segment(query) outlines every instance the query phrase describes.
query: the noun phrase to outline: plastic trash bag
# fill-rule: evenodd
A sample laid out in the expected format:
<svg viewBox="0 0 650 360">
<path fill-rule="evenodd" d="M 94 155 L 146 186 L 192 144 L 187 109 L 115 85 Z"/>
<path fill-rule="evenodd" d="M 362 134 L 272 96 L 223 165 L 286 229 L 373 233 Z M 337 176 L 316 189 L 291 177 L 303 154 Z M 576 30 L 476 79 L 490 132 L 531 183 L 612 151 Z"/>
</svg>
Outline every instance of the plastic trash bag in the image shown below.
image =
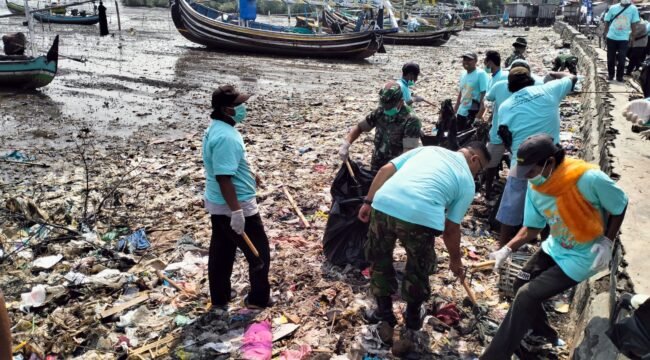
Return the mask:
<svg viewBox="0 0 650 360">
<path fill-rule="evenodd" d="M 331 194 L 333 199 L 323 239 L 323 251 L 328 260 L 334 265 L 343 266 L 350 264 L 361 269 L 367 265 L 364 254 L 363 245 L 367 235 L 369 225 L 358 220 L 357 215 L 374 177 L 374 173 L 361 167 L 358 163 L 350 162 L 351 167 L 356 176 L 352 177 L 344 163 L 334 179 L 331 189 Z"/>
<path fill-rule="evenodd" d="M 650 300 L 647 300 L 632 312 L 631 316 L 622 319 L 613 324 L 606 333 L 621 353 L 631 359 L 650 359 Z M 633 307 L 630 303 L 631 294 L 625 294 L 622 298 L 617 305 L 614 317 L 618 319 L 620 312 L 623 308 L 632 309 Z"/>
<path fill-rule="evenodd" d="M 122 251 L 126 253 L 134 254 L 142 252 L 148 249 L 151 245 L 148 239 L 144 227 L 136 231 L 130 235 L 124 238 L 119 240 L 117 244 L 117 250 Z"/>
</svg>

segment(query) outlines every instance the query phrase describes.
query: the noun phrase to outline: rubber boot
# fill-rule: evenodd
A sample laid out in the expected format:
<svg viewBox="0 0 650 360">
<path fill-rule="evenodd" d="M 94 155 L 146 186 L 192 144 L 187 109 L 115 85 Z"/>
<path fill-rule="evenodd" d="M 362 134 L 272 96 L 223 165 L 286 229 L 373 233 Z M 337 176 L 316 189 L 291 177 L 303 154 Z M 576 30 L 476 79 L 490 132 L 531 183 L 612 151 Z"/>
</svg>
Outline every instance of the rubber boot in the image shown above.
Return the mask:
<svg viewBox="0 0 650 360">
<path fill-rule="evenodd" d="M 366 319 L 368 323 L 372 324 L 376 324 L 382 321 L 386 322 L 393 327 L 397 325 L 397 320 L 393 312 L 392 305 L 393 305 L 391 296 L 385 297 L 377 297 L 376 300 L 377 304 L 377 308 L 373 311 L 366 315 Z"/>
<path fill-rule="evenodd" d="M 410 329 L 415 331 L 420 330 L 423 325 L 423 323 L 426 313 L 425 309 L 422 307 L 422 303 L 420 302 L 418 303 L 407 303 L 407 306 L 405 314 L 405 323 L 406 327 Z"/>
</svg>

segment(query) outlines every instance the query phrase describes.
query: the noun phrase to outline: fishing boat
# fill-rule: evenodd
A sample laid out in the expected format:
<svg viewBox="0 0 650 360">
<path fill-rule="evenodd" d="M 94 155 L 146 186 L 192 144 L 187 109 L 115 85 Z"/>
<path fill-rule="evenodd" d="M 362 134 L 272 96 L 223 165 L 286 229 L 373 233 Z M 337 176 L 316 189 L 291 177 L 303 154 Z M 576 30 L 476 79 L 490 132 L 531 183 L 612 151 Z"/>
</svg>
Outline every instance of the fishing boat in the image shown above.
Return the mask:
<svg viewBox="0 0 650 360">
<path fill-rule="evenodd" d="M 14 14 L 20 15 L 24 15 L 25 11 L 24 10 L 24 6 L 19 5 L 14 3 L 7 0 L 5 0 L 6 5 L 9 11 Z"/>
<path fill-rule="evenodd" d="M 46 55 L 33 58 L 21 55 L 0 55 L 0 87 L 22 90 L 30 90 L 46 86 L 53 80 L 56 75 L 58 67 L 58 53 L 59 37 L 57 34 L 51 47 Z"/>
<path fill-rule="evenodd" d="M 349 59 L 361 59 L 370 57 L 382 48 L 382 32 L 372 31 L 338 34 L 305 34 L 286 31 L 278 31 L 271 29 L 252 28 L 228 23 L 223 20 L 224 15 L 216 10 L 190 0 L 172 0 L 171 12 L 173 21 L 177 29 L 184 37 L 193 42 L 214 50 L 236 51 L 289 56 Z"/>
<path fill-rule="evenodd" d="M 87 15 L 61 15 L 50 13 L 46 11 L 41 12 L 33 12 L 33 18 L 41 22 L 45 23 L 60 24 L 83 25 L 93 25 L 99 23 L 99 16 L 98 14 L 86 16 Z"/>
</svg>

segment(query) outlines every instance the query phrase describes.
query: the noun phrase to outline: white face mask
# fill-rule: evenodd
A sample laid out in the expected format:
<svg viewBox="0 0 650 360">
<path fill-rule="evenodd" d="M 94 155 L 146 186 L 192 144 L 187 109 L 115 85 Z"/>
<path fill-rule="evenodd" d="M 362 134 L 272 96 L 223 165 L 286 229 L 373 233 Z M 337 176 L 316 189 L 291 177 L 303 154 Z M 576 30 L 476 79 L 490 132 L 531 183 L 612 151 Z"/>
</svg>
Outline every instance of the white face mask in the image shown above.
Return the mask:
<svg viewBox="0 0 650 360">
<path fill-rule="evenodd" d="M 627 5 L 631 4 L 631 0 L 621 0 L 621 5 Z"/>
</svg>

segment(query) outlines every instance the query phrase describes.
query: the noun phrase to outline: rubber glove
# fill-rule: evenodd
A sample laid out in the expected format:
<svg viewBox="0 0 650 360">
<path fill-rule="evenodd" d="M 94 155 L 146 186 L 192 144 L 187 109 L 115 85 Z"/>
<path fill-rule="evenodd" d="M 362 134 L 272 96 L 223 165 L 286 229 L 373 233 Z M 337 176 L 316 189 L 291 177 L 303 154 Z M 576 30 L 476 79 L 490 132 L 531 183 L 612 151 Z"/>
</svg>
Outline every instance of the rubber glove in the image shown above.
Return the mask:
<svg viewBox="0 0 650 360">
<path fill-rule="evenodd" d="M 240 235 L 244 233 L 245 223 L 245 219 L 242 208 L 239 210 L 233 211 L 231 214 L 231 218 L 230 225 L 233 231 L 238 234 Z"/>
<path fill-rule="evenodd" d="M 489 258 L 496 261 L 494 266 L 494 270 L 496 273 L 499 269 L 505 262 L 510 256 L 512 252 L 512 249 L 506 245 L 500 249 L 489 254 Z"/>
<path fill-rule="evenodd" d="M 644 125 L 650 118 L 650 101 L 643 99 L 638 99 L 630 102 L 626 107 L 623 113 L 627 120 L 639 125 Z"/>
<path fill-rule="evenodd" d="M 594 271 L 598 271 L 607 268 L 612 257 L 612 250 L 613 242 L 606 237 L 602 237 L 602 238 L 598 240 L 592 245 L 591 252 L 597 254 L 592 264 L 590 269 Z"/>
<path fill-rule="evenodd" d="M 348 139 L 343 139 L 343 141 L 339 149 L 339 155 L 342 161 L 344 161 L 348 158 L 349 150 L 349 149 L 351 145 L 347 140 Z"/>
<path fill-rule="evenodd" d="M 412 98 L 413 102 L 415 102 L 415 103 L 424 101 L 424 98 L 420 96 L 416 95 L 415 94 Z"/>
</svg>

